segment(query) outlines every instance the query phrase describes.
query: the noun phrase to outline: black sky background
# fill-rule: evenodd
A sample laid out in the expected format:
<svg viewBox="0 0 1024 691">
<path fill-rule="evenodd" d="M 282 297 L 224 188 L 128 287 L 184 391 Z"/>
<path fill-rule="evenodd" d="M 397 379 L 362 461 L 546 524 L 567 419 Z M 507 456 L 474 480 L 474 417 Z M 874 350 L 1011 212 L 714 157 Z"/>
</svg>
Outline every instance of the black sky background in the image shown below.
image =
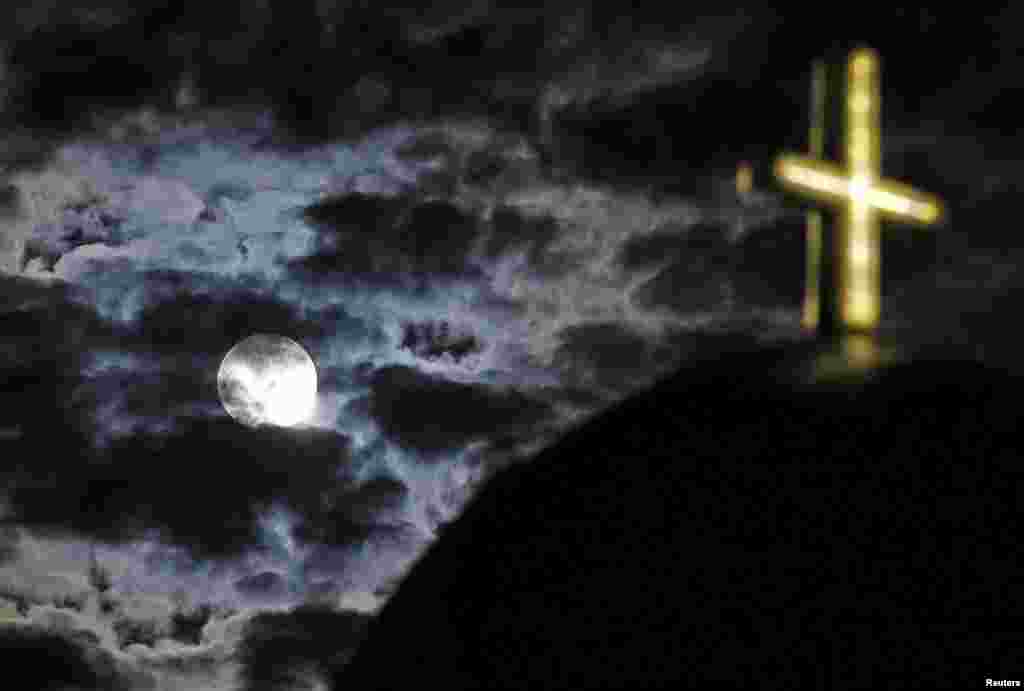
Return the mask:
<svg viewBox="0 0 1024 691">
<path fill-rule="evenodd" d="M 6 180 L 2 223 L 12 222 L 27 208 L 18 177 L 48 170 L 66 144 L 103 142 L 141 171 L 156 170 L 177 147 L 131 126 L 116 145 L 108 133 L 127 116 L 148 107 L 160 118 L 212 123 L 210 139 L 254 136 L 252 151 L 299 158 L 325 145 L 358 144 L 378 128 L 399 124 L 425 132 L 400 154 L 411 163 L 439 156 L 444 164 L 392 197 L 360 193 L 330 194 L 298 211 L 317 235 L 310 253 L 280 262 L 291 293 L 275 290 L 271 279 L 110 263 L 84 272 L 89 282 L 120 293 L 135 315 L 119 322 L 71 282 L 45 282 L 23 270 L 32 258 L 53 269 L 81 248 L 132 246 L 118 219 L 80 220 L 79 234 L 35 235 L 17 272 L 0 274 L 0 411 L 0 471 L 5 522 L 37 536 L 124 544 L 156 531 L 198 563 L 271 552 L 259 516 L 281 504 L 298 515 L 291 530 L 310 551 L 303 565 L 308 582 L 362 556 L 356 547 L 376 540 L 405 555 L 423 548 L 424 538 L 400 508 L 419 500 L 414 482 L 376 464 L 379 447 L 358 444 L 351 429 L 248 431 L 219 413 L 214 376 L 218 356 L 252 331 L 291 334 L 322 359 L 321 385 L 362 391 L 339 408 L 336 418 L 381 429 L 382 441 L 416 457 L 416 473 L 433 474 L 452 456 L 484 440 L 495 458 L 464 462 L 498 469 L 559 428 L 562 405 L 594 411 L 698 353 L 716 350 L 725 340 L 785 330 L 766 315 L 798 312 L 804 262 L 801 216 L 773 194 L 769 166 L 775 153 L 806 148 L 810 61 L 841 58 L 863 42 L 882 54 L 883 173 L 943 197 L 950 214 L 936 229 L 886 228 L 883 238 L 884 311 L 908 341 L 956 345 L 992 364 L 1016 368 L 1022 342 L 1017 323 L 1021 245 L 1015 226 L 1024 145 L 1018 138 L 1022 10 L 888 8 L 883 16 L 846 6 L 782 12 L 759 4 L 434 3 L 428 12 L 380 3 L 265 2 L 7 3 L 0 11 L 0 163 Z M 581 272 L 587 262 L 559 245 L 560 222 L 500 203 L 485 221 L 452 200 L 460 194 L 502 195 L 535 182 L 601 187 L 613 201 L 637 194 L 657 209 L 681 204 L 700 209 L 699 219 L 681 216 L 621 242 L 614 266 L 652 275 L 630 295 L 635 308 L 667 316 L 664 337 L 652 340 L 615 321 L 572 324 L 558 329 L 558 386 L 496 387 L 491 379 L 465 380 L 429 368 L 444 354 L 457 362 L 486 351 L 501 337 L 502 319 L 441 338 L 442 311 L 430 315 L 431 301 L 461 281 L 483 279 L 507 252 L 523 251 L 530 275 L 552 284 Z M 351 611 L 330 609 L 254 615 L 240 664 L 245 688 L 276 688 L 341 665 L 361 634 Z M 22 637 L 6 632 L 6 650 L 52 650 L 88 671 L 82 688 L 146 688 L 147 674 L 166 674 L 162 661 L 127 663 L 104 641 L 54 639 L 52 631 Z M 320 297 L 344 291 L 403 296 L 428 314 L 395 330 Z M 349 361 L 335 357 L 335 339 L 410 353 L 411 362 Z M 425 129 L 463 121 L 486 122 L 487 142 L 474 149 Z M 201 677 L 206 688 L 234 688 L 209 669 L 219 665 L 181 653 L 180 689 Z M 761 206 L 743 207 L 729 189 L 736 166 L 752 161 Z M 174 623 L 187 615 L 219 621 L 218 609 L 185 609 L 155 620 L 152 639 L 181 640 Z M 285 575 L 253 573 L 239 590 L 286 592 Z M 2 593 L 20 605 L 56 607 L 43 586 Z M 530 311 L 521 302 L 490 296 L 487 314 L 520 316 Z M 16 535 L 1 534 L 0 561 L 12 566 L 25 555 Z M 725 327 L 678 326 L 694 314 L 721 313 Z M 537 155 L 523 162 L 507 152 L 520 136 Z M 213 191 L 202 202 L 210 224 L 219 224 Z M 198 105 L 182 105 L 182 84 L 190 84 Z M 132 365 L 119 369 L 108 364 L 115 351 Z M 133 429 L 128 437 L 105 436 L 121 424 Z M 226 192 L 244 204 L 253 191 Z M 473 260 L 480 242 L 489 265 Z"/>
</svg>

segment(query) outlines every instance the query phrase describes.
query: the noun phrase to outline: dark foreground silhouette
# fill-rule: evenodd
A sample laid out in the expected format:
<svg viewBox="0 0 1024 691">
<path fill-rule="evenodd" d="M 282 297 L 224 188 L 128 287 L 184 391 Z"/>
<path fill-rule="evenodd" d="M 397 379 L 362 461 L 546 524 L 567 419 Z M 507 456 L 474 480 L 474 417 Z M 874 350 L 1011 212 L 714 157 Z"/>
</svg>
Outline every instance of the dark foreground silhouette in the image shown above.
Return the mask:
<svg viewBox="0 0 1024 691">
<path fill-rule="evenodd" d="M 1018 435 L 1020 378 L 980 363 L 932 356 L 889 366 L 839 383 L 796 384 L 791 350 L 725 354 L 685 370 L 599 414 L 529 462 L 497 474 L 417 564 L 371 626 L 364 645 L 334 680 L 334 689 L 575 689 L 676 688 L 721 683 L 724 688 L 985 688 L 985 679 L 1024 679 L 1024 562 L 1020 557 L 1023 459 Z"/>
</svg>

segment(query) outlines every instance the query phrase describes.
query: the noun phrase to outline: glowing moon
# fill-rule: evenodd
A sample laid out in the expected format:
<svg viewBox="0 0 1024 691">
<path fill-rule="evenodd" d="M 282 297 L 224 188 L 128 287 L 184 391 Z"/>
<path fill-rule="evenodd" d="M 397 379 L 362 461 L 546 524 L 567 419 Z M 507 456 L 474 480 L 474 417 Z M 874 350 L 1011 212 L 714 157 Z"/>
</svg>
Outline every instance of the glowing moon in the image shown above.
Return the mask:
<svg viewBox="0 0 1024 691">
<path fill-rule="evenodd" d="M 239 342 L 227 352 L 218 370 L 217 381 L 219 397 L 225 410 L 240 423 L 252 427 L 268 424 L 283 427 L 294 427 L 308 420 L 316 409 L 317 373 L 313 360 L 297 342 L 279 335 L 255 334 Z"/>
</svg>

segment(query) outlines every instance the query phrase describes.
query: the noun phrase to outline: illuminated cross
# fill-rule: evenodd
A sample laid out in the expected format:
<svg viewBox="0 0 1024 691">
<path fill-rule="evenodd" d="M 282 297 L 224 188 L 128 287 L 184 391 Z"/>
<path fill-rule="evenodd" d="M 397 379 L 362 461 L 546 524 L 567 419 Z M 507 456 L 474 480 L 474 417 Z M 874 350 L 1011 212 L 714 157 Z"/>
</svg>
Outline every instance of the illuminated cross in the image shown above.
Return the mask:
<svg viewBox="0 0 1024 691">
<path fill-rule="evenodd" d="M 812 156 L 782 155 L 776 159 L 774 169 L 783 186 L 797 192 L 840 207 L 835 232 L 833 273 L 835 309 L 840 328 L 847 332 L 871 333 L 877 328 L 880 318 L 880 223 L 881 219 L 925 225 L 936 223 L 943 214 L 942 204 L 937 198 L 917 191 L 906 185 L 881 178 L 879 59 L 873 49 L 861 48 L 852 52 L 847 63 L 843 150 L 845 167 L 815 158 L 821 155 L 820 131 L 816 134 L 812 124 Z M 820 252 L 820 238 L 816 238 L 812 224 L 809 239 L 808 303 L 818 301 L 816 252 Z M 804 325 L 819 327 L 826 306 L 814 303 L 818 315 L 808 314 L 805 303 Z"/>
</svg>

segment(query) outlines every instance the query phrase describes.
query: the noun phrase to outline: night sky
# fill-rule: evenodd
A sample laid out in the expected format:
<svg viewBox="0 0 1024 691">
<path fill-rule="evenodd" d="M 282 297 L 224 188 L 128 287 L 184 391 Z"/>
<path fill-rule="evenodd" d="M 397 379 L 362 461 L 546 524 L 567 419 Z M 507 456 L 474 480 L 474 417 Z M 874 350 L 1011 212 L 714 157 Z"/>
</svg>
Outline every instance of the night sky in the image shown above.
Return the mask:
<svg viewBox="0 0 1024 691">
<path fill-rule="evenodd" d="M 806 149 L 811 60 L 839 60 L 863 42 L 882 56 L 883 174 L 944 198 L 948 218 L 932 229 L 884 226 L 882 322 L 909 343 L 950 345 L 992 366 L 1016 368 L 1024 332 L 1015 327 L 1024 281 L 1014 272 L 1024 251 L 1016 223 L 1024 145 L 1017 135 L 1024 11 L 890 9 L 882 16 L 831 6 L 813 15 L 718 3 L 558 3 L 436 2 L 419 12 L 382 2 L 299 1 L 59 2 L 5 3 L 0 17 L 0 656 L 14 650 L 44 689 L 326 689 L 410 567 L 492 475 L 528 460 L 572 428 L 693 361 L 740 344 L 798 340 L 804 260 L 803 212 L 786 204 L 770 178 L 773 155 Z M 281 334 L 303 345 L 317 365 L 319 384 L 316 418 L 302 428 L 246 428 L 227 415 L 217 396 L 217 368 L 229 348 L 253 333 Z M 732 183 L 740 161 L 754 164 L 754 191 L 741 200 Z"/>
</svg>

